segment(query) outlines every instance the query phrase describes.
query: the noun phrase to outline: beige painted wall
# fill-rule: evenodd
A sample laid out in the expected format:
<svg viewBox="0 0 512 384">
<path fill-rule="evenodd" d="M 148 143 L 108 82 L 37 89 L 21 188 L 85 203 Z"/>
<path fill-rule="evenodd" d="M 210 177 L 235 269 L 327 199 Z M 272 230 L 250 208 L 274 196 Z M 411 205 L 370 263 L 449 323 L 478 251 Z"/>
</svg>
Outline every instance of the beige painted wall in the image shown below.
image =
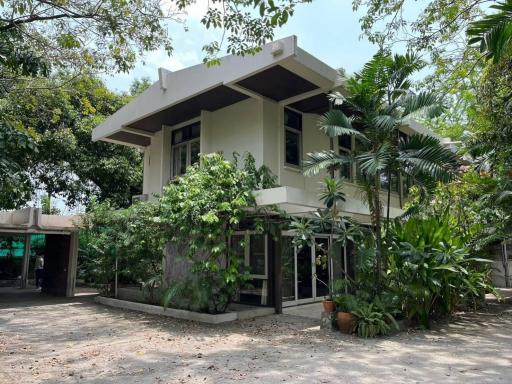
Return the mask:
<svg viewBox="0 0 512 384">
<path fill-rule="evenodd" d="M 266 99 L 261 100 L 250 98 L 238 103 L 213 112 L 203 111 L 200 118 L 201 122 L 201 153 L 208 153 L 220 151 L 224 153 L 225 157 L 231 160 L 233 151 L 237 152 L 241 155 L 245 152 L 250 152 L 254 157 L 258 166 L 265 164 L 278 176 L 278 183 L 283 186 L 289 186 L 317 193 L 320 187 L 320 183 L 328 172 L 312 177 L 306 177 L 297 169 L 284 164 L 284 145 L 283 106 Z M 144 167 L 144 192 L 150 195 L 161 193 L 162 188 L 170 180 L 171 152 L 171 132 L 197 119 L 172 127 L 165 127 L 152 138 L 151 145 L 145 150 Z M 308 153 L 325 149 L 329 149 L 329 139 L 319 131 L 317 124 L 318 115 L 312 114 L 303 114 L 302 156 L 303 160 Z M 361 193 L 356 184 L 346 182 L 346 189 L 347 195 L 360 201 Z M 392 207 L 399 207 L 398 194 L 392 193 Z M 338 151 L 337 140 L 334 141 L 334 149 Z"/>
<path fill-rule="evenodd" d="M 241 155 L 245 152 L 250 152 L 255 158 L 256 164 L 260 165 L 264 164 L 263 141 L 263 131 L 262 122 L 263 118 L 262 107 L 262 101 L 254 99 L 247 99 L 240 102 L 213 112 L 208 113 L 208 117 L 206 121 L 202 122 L 207 137 L 205 140 L 205 148 L 210 152 L 222 152 L 227 159 L 232 159 L 233 152 L 236 151 Z"/>
</svg>

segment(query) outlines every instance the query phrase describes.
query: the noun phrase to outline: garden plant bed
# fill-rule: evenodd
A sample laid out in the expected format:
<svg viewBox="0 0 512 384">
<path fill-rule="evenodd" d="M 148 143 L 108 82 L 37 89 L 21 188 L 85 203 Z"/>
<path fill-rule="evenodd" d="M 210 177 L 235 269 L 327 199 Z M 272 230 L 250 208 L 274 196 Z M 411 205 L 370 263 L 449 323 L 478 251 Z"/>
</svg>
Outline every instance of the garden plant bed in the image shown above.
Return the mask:
<svg viewBox="0 0 512 384">
<path fill-rule="evenodd" d="M 217 324 L 229 322 L 237 320 L 246 319 L 273 314 L 274 308 L 263 307 L 259 308 L 257 307 L 239 306 L 235 305 L 231 308 L 235 310 L 226 313 L 216 314 L 200 313 L 186 310 L 171 308 L 165 309 L 161 306 L 154 305 L 99 296 L 94 300 L 101 304 L 113 307 L 137 311 L 151 314 L 164 316 L 179 319 L 188 320 L 211 324 Z"/>
</svg>

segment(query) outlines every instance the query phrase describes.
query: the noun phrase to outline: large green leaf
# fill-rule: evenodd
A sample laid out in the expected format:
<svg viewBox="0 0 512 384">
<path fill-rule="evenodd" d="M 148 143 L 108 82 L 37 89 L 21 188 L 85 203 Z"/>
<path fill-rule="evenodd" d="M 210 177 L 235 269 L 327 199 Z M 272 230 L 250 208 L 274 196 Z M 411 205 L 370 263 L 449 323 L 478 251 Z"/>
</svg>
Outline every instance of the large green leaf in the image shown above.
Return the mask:
<svg viewBox="0 0 512 384">
<path fill-rule="evenodd" d="M 303 171 L 305 175 L 309 176 L 318 174 L 322 170 L 333 168 L 338 168 L 345 164 L 350 163 L 354 160 L 351 156 L 341 155 L 333 151 L 327 150 L 329 151 L 323 151 L 311 153 L 308 153 L 305 160 L 303 162 Z"/>
</svg>

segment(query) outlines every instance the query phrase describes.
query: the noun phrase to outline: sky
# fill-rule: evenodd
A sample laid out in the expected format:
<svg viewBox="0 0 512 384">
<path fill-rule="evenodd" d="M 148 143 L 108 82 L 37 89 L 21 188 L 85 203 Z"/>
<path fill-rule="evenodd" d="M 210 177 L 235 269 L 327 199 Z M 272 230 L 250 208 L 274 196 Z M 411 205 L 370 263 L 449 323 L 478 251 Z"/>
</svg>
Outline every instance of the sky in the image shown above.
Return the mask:
<svg viewBox="0 0 512 384">
<path fill-rule="evenodd" d="M 360 39 L 361 32 L 359 24 L 360 15 L 352 10 L 351 0 L 315 0 L 311 3 L 299 5 L 295 13 L 285 26 L 275 31 L 275 39 L 294 35 L 298 36 L 298 45 L 303 49 L 334 68 L 344 68 L 349 74 L 361 69 L 363 65 L 377 51 L 377 47 L 371 44 L 366 39 Z M 169 25 L 169 32 L 173 40 L 174 52 L 170 58 L 163 50 L 148 53 L 143 62 L 139 62 L 130 73 L 103 77 L 110 89 L 121 91 L 126 91 L 134 78 L 148 77 L 155 82 L 158 76 L 157 69 L 163 67 L 173 71 L 197 64 L 202 62 L 204 55 L 202 47 L 216 38 L 217 32 L 205 29 L 200 23 L 200 19 L 204 12 L 207 0 L 198 0 L 198 4 L 191 8 L 186 19 L 187 32 L 182 24 L 173 23 Z"/>
</svg>

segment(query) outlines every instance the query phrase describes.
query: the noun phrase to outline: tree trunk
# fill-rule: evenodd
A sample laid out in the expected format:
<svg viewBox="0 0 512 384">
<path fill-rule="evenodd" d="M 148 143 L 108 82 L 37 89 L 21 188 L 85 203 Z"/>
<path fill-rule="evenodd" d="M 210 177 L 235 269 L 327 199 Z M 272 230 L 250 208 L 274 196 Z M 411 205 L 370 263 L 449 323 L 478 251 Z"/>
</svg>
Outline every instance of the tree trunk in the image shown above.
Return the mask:
<svg viewBox="0 0 512 384">
<path fill-rule="evenodd" d="M 330 167 L 329 172 L 330 172 L 330 176 L 333 180 L 335 176 L 335 171 L 334 167 Z M 330 142 L 330 150 L 333 151 L 334 151 L 334 139 L 331 137 L 329 138 Z"/>
<path fill-rule="evenodd" d="M 375 220 L 376 251 L 376 272 L 377 291 L 380 291 L 381 285 L 382 256 L 383 247 L 382 246 L 382 216 L 380 200 L 380 174 L 375 175 L 375 194 L 374 198 Z"/>
</svg>

